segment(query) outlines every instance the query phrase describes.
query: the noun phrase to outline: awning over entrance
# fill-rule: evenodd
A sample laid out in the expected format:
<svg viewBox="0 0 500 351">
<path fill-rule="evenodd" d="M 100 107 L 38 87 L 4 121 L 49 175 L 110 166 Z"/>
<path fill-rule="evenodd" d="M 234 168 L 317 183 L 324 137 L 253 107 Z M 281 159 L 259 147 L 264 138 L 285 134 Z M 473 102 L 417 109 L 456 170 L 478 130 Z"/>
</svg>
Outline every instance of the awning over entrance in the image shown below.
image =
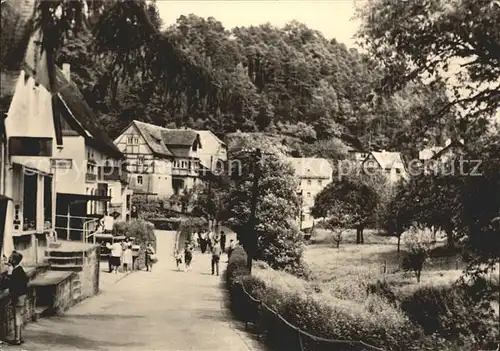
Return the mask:
<svg viewBox="0 0 500 351">
<path fill-rule="evenodd" d="M 0 194 L 0 202 L 3 202 L 12 201 L 12 199 L 6 196 Z"/>
<path fill-rule="evenodd" d="M 108 196 L 100 195 L 80 194 L 58 193 L 57 194 L 58 199 L 64 200 L 72 203 L 81 202 L 79 203 L 84 203 L 88 201 L 110 201 L 112 197 Z"/>
</svg>

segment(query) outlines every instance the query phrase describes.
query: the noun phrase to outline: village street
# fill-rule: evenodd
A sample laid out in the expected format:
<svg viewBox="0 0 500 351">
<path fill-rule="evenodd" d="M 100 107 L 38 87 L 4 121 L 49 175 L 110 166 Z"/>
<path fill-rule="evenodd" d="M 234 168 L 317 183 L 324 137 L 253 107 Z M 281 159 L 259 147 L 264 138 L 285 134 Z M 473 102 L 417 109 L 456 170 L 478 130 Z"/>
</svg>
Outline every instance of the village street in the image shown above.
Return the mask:
<svg viewBox="0 0 500 351">
<path fill-rule="evenodd" d="M 152 273 L 141 271 L 130 274 L 114 283 L 103 284 L 101 294 L 80 303 L 60 316 L 40 320 L 27 326 L 24 334 L 25 344 L 18 348 L 0 344 L 0 350 L 157 350 L 195 350 L 226 351 L 253 350 L 256 342 L 246 337 L 243 331 L 237 330 L 225 305 L 221 278 L 210 274 L 210 255 L 195 254 L 192 272 L 177 272 L 172 254 L 175 239 L 170 232 L 156 231 L 159 262 L 155 266 Z M 226 255 L 222 259 L 221 271 L 225 267 Z"/>
</svg>

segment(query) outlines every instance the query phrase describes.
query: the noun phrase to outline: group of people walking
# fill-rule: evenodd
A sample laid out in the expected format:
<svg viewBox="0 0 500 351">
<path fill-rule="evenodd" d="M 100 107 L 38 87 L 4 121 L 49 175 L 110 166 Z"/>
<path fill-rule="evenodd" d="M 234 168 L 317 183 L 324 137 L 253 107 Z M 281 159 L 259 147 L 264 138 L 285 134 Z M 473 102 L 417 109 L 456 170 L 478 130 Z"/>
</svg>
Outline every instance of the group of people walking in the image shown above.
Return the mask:
<svg viewBox="0 0 500 351">
<path fill-rule="evenodd" d="M 219 265 L 220 259 L 223 253 L 227 253 L 229 257 L 236 244 L 232 238 L 226 251 L 226 242 L 227 238 L 225 232 L 221 230 L 220 235 L 216 235 L 212 232 L 208 231 L 200 231 L 195 233 L 196 241 L 189 240 L 186 244 L 183 252 L 177 248 L 174 253 L 174 257 L 176 262 L 177 270 L 181 270 L 182 263 L 185 262 L 184 271 L 187 271 L 191 269 L 191 264 L 193 259 L 194 247 L 196 243 L 199 246 L 202 254 L 208 253 L 211 254 L 211 269 L 212 275 L 219 275 Z"/>
<path fill-rule="evenodd" d="M 106 247 L 110 250 L 109 263 L 109 272 L 112 273 L 113 271 L 117 274 L 120 268 L 125 272 L 132 271 L 134 266 L 135 259 L 132 248 L 133 244 L 130 238 L 127 237 L 123 240 L 117 241 L 112 244 L 107 242 Z"/>
</svg>

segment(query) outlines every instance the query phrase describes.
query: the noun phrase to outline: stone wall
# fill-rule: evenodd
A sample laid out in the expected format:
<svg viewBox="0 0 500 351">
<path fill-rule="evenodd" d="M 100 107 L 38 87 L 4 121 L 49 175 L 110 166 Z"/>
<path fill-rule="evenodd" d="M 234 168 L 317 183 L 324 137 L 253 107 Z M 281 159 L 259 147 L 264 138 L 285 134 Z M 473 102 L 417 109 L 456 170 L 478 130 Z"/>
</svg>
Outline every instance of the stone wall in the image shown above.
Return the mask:
<svg viewBox="0 0 500 351">
<path fill-rule="evenodd" d="M 81 287 L 81 299 L 82 299 L 96 295 L 99 291 L 100 257 L 100 246 L 96 246 L 86 252 L 83 264 L 82 271 L 78 274 L 80 274 Z"/>
<path fill-rule="evenodd" d="M 58 314 L 63 312 L 73 305 L 78 301 L 73 299 L 73 292 L 72 288 L 77 282 L 77 274 L 73 274 L 56 285 L 55 289 L 54 300 L 52 308 L 51 313 Z"/>
</svg>

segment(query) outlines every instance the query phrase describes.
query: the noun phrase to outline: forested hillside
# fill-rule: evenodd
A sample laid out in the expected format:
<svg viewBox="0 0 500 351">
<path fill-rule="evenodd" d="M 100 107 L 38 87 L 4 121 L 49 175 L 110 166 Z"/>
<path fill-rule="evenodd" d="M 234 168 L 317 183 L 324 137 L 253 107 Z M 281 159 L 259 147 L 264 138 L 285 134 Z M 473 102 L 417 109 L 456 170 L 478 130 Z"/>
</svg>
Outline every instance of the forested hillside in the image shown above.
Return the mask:
<svg viewBox="0 0 500 351">
<path fill-rule="evenodd" d="M 185 126 L 210 129 L 221 135 L 239 130 L 250 132 L 263 132 L 296 137 L 303 142 L 302 151 L 306 154 L 316 154 L 344 132 L 359 138 L 363 145 L 393 150 L 398 149 L 412 155 L 425 144 L 442 142 L 449 130 L 451 114 L 436 117 L 436 113 L 447 103 L 443 85 L 414 83 L 393 95 L 385 95 L 382 70 L 368 57 L 333 40 L 329 41 L 319 32 L 293 21 L 282 28 L 266 25 L 228 29 L 215 19 L 190 15 L 181 17 L 163 33 L 174 47 L 186 56 L 190 63 L 211 74 L 218 87 L 216 96 L 204 94 L 210 88 L 207 80 L 190 75 L 191 85 L 175 79 L 165 81 L 158 77 L 144 78 L 138 68 L 136 78 L 126 81 L 113 79 L 112 61 L 97 54 L 93 44 L 95 32 L 81 32 L 72 41 L 67 41 L 57 60 L 71 63 L 72 76 L 97 114 L 108 133 L 114 136 L 133 119 L 169 126 Z M 161 24 L 153 4 L 150 10 L 150 22 L 159 29 Z M 181 66 L 172 66 L 171 70 L 183 70 Z M 160 64 L 170 64 L 167 57 Z"/>
</svg>

